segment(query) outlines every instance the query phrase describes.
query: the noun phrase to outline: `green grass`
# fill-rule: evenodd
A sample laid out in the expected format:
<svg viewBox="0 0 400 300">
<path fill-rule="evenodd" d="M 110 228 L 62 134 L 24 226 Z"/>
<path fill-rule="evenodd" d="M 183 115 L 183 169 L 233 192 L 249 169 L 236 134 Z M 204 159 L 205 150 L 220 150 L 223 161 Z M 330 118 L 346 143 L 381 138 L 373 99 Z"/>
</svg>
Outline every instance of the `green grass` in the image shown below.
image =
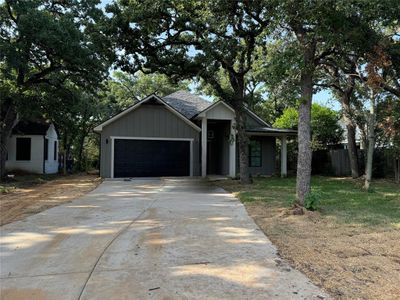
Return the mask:
<svg viewBox="0 0 400 300">
<path fill-rule="evenodd" d="M 331 217 L 335 218 L 338 222 L 365 225 L 391 225 L 400 228 L 400 185 L 393 182 L 382 180 L 377 180 L 372 182 L 373 192 L 367 192 L 362 189 L 362 182 L 346 178 L 339 178 L 315 176 L 312 179 L 312 191 L 319 195 L 320 199 L 320 211 L 322 216 Z M 254 184 L 246 186 L 242 186 L 233 182 L 227 182 L 223 184 L 226 189 L 236 193 L 242 202 L 261 201 L 265 202 L 273 206 L 290 207 L 295 199 L 295 178 L 283 178 L 272 177 L 270 178 L 254 178 Z"/>
</svg>

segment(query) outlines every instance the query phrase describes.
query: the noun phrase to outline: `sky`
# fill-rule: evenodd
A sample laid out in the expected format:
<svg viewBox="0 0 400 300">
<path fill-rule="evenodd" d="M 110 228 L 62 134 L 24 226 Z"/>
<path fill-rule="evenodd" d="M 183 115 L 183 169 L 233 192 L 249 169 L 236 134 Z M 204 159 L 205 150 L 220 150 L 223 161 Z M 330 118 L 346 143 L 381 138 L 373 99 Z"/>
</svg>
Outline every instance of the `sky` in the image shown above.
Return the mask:
<svg viewBox="0 0 400 300">
<path fill-rule="evenodd" d="M 341 109 L 340 108 L 338 101 L 334 100 L 329 90 L 323 90 L 313 95 L 313 103 L 317 103 L 328 107 L 337 111 Z M 112 2 L 112 0 L 101 0 L 101 2 L 100 6 L 103 7 Z M 204 95 L 202 95 L 205 99 L 210 100 L 211 100 L 211 98 Z"/>
</svg>

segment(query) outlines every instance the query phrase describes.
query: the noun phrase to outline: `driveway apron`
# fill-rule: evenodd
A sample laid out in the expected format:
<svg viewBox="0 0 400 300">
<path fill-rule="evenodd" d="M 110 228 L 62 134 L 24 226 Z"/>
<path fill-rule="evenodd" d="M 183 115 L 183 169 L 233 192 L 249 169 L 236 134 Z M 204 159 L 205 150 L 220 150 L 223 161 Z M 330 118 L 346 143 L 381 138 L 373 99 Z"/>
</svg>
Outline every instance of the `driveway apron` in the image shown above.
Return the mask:
<svg viewBox="0 0 400 300">
<path fill-rule="evenodd" d="M 219 299 L 322 299 L 327 297 L 325 293 L 313 284 L 301 273 L 293 269 L 277 255 L 276 249 L 248 215 L 244 207 L 236 198 L 206 181 L 198 179 L 167 178 L 163 179 L 146 179 L 127 181 L 105 181 L 97 189 L 77 200 L 45 211 L 27 218 L 1 227 L 0 253 L 1 299 Z"/>
</svg>

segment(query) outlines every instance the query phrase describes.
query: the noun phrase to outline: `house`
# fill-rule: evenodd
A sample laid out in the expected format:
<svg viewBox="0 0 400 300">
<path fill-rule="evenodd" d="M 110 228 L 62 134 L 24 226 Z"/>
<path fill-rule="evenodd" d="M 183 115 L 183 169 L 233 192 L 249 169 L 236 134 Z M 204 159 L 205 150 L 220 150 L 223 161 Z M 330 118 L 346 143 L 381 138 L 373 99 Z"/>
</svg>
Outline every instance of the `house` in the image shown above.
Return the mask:
<svg viewBox="0 0 400 300">
<path fill-rule="evenodd" d="M 346 124 L 343 118 L 341 118 L 338 122 L 341 127 L 343 130 L 343 136 L 342 140 L 339 144 L 340 148 L 347 149 L 348 149 L 348 145 L 347 134 L 348 134 Z M 356 127 L 355 140 L 356 138 L 356 145 L 358 149 L 364 149 L 364 144 L 362 141 L 362 136 L 361 131 L 358 125 Z"/>
<path fill-rule="evenodd" d="M 100 176 L 107 178 L 174 176 L 194 176 L 221 175 L 236 176 L 239 172 L 239 160 L 235 129 L 235 110 L 223 101 L 211 102 L 185 91 L 179 91 L 164 97 L 159 97 L 153 94 L 140 101 L 94 128 L 95 132 L 100 133 L 101 139 Z M 286 136 L 296 134 L 295 130 L 277 129 L 273 128 L 253 112 L 247 109 L 247 118 L 246 131 L 250 139 L 249 154 L 249 162 L 250 172 L 254 175 L 273 175 L 275 170 L 276 137 L 282 140 L 281 175 L 285 177 L 287 172 L 286 161 Z"/>
<path fill-rule="evenodd" d="M 8 154 L 7 152 L 6 169 L 9 171 L 22 171 L 39 174 L 52 174 L 58 172 L 58 135 L 54 125 L 52 123 L 48 123 L 41 121 L 19 121 L 13 129 L 7 145 Z"/>
</svg>

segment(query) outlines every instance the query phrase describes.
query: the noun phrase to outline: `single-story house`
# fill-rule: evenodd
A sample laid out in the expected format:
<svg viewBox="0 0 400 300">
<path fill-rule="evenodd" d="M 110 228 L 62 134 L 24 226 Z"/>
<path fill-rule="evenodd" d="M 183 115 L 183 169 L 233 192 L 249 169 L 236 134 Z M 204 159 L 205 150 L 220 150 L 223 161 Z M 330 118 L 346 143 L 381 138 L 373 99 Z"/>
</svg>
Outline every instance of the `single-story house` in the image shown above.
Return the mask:
<svg viewBox="0 0 400 300">
<path fill-rule="evenodd" d="M 38 174 L 53 174 L 58 172 L 58 135 L 54 124 L 41 121 L 23 121 L 18 122 L 13 129 L 7 144 L 7 148 L 6 167 L 7 171 L 23 171 Z"/>
<path fill-rule="evenodd" d="M 196 176 L 219 175 L 236 176 L 239 172 L 239 158 L 237 149 L 235 125 L 235 110 L 223 101 L 211 102 L 185 91 L 179 91 L 164 97 L 159 97 L 153 94 L 138 102 L 94 128 L 95 132 L 100 133 L 101 139 L 100 176 L 107 178 L 172 176 Z M 297 135 L 295 130 L 277 129 L 273 128 L 251 110 L 247 110 L 247 118 L 246 131 L 250 139 L 249 154 L 249 162 L 250 172 L 254 175 L 272 175 L 275 171 L 275 160 L 276 138 L 281 138 L 282 144 L 281 174 L 285 177 L 287 172 L 286 161 L 286 136 L 291 135 Z"/>
</svg>

